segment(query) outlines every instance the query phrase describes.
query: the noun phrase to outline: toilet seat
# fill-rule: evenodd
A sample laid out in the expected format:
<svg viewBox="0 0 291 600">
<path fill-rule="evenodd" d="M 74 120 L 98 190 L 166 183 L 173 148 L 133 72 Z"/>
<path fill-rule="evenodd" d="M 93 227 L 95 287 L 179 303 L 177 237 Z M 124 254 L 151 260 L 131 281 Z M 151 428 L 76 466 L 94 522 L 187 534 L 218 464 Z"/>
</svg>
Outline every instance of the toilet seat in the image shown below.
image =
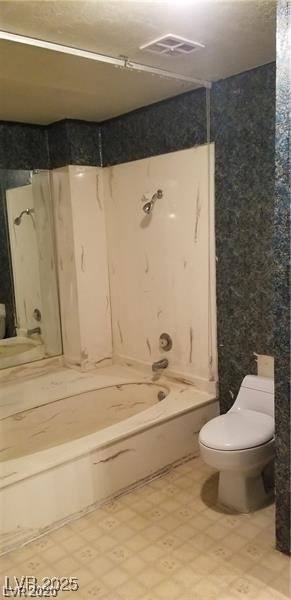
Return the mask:
<svg viewBox="0 0 291 600">
<path fill-rule="evenodd" d="M 205 425 L 200 432 L 200 442 L 205 446 L 212 449 L 217 450 L 233 451 L 250 449 L 267 443 L 274 438 L 274 419 L 269 415 L 251 410 L 243 409 L 245 410 L 231 410 L 227 413 L 214 418 Z"/>
</svg>

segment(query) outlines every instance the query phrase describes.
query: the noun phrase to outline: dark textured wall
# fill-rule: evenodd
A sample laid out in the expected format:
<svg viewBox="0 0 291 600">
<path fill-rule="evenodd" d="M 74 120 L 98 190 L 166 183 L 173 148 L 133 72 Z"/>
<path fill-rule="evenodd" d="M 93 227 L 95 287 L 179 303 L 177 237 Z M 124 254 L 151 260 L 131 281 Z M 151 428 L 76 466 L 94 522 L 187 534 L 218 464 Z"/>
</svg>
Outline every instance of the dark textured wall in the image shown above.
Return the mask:
<svg viewBox="0 0 291 600">
<path fill-rule="evenodd" d="M 211 93 L 211 137 L 216 143 L 216 219 L 218 335 L 220 400 L 222 412 L 230 408 L 244 374 L 256 371 L 255 353 L 273 354 L 272 293 L 272 274 L 270 266 L 272 259 L 272 232 L 274 161 L 275 67 L 273 63 L 214 84 Z M 138 110 L 100 124 L 81 121 L 66 120 L 44 127 L 7 124 L 5 140 L 14 138 L 8 151 L 10 168 L 23 168 L 23 155 L 30 168 L 54 168 L 68 164 L 111 165 L 187 148 L 206 143 L 206 89 L 199 89 Z M 27 145 L 22 154 L 18 148 Z"/>
<path fill-rule="evenodd" d="M 96 166 L 100 166 L 101 162 L 101 130 L 98 123 L 73 120 L 66 120 L 49 125 L 47 129 L 50 161 L 49 162 L 50 168 L 55 168 L 70 164 L 79 165 Z"/>
<path fill-rule="evenodd" d="M 7 169 L 45 169 L 61 167 L 69 164 L 88 165 L 101 165 L 101 128 L 97 123 L 73 120 L 64 120 L 45 126 L 0 121 L 0 168 Z"/>
<path fill-rule="evenodd" d="M 170 152 L 180 149 L 184 149 L 204 143 L 206 139 L 206 108 L 205 89 L 203 88 L 149 106 L 105 122 L 101 124 L 103 157 L 103 166 L 107 166 Z"/>
<path fill-rule="evenodd" d="M 272 229 L 273 225 L 275 105 L 275 64 L 270 64 L 215 83 L 211 91 L 211 139 L 215 141 L 216 252 L 217 256 L 217 302 L 220 405 L 223 413 L 230 408 L 245 374 L 256 373 L 256 353 L 273 355 Z M 103 160 L 105 166 L 182 149 L 206 142 L 206 106 L 205 89 L 191 92 L 122 116 L 102 124 Z"/>
<path fill-rule="evenodd" d="M 0 168 L 5 169 L 33 169 L 35 168 L 44 169 L 48 168 L 49 158 L 47 135 L 46 128 L 38 125 L 34 125 L 19 123 L 0 121 Z"/>
<path fill-rule="evenodd" d="M 288 11 L 288 2 L 284 0 L 279 0 L 277 12 L 277 68 L 276 91 L 276 171 L 275 194 L 274 245 L 275 268 L 274 272 L 275 294 L 274 310 L 275 320 L 275 405 L 276 439 L 276 525 L 277 547 L 287 554 L 291 554 L 291 524 L 290 520 L 291 510 L 291 476 L 290 472 L 291 462 L 290 381 L 290 178 L 291 170 L 290 147 L 290 53 L 288 53 L 288 26 L 291 27 L 291 15 Z M 289 12 L 291 7 L 289 2 Z"/>
<path fill-rule="evenodd" d="M 275 108 L 275 64 L 270 64 L 217 83 L 213 86 L 212 101 L 212 124 L 215 143 L 215 208 L 217 268 L 217 314 L 220 403 L 222 412 L 228 411 L 232 404 L 244 375 L 248 373 L 256 373 L 255 353 L 273 355 L 273 303 L 272 274 L 273 252 L 272 243 L 273 221 Z"/>
<path fill-rule="evenodd" d="M 6 308 L 6 337 L 12 337 L 15 333 L 14 304 L 14 292 L 12 274 L 10 266 L 10 260 L 8 236 L 8 229 L 6 221 L 6 190 L 12 188 L 28 184 L 30 181 L 30 171 L 17 171 L 0 169 L 0 275 L 0 303 L 4 303 Z"/>
</svg>

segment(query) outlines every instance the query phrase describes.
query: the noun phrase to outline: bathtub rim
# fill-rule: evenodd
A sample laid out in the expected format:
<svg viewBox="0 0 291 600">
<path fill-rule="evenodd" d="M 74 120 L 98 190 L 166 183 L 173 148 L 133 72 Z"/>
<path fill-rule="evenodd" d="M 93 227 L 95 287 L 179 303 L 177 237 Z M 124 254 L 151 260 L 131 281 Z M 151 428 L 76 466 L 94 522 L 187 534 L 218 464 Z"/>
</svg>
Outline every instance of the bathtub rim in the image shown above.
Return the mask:
<svg viewBox="0 0 291 600">
<path fill-rule="evenodd" d="M 181 389 L 171 389 L 165 399 L 134 415 L 115 424 L 77 439 L 40 451 L 34 454 L 28 454 L 23 457 L 0 462 L 0 490 L 12 486 L 46 471 L 51 470 L 61 465 L 66 464 L 88 455 L 97 450 L 102 450 L 148 429 L 158 426 L 163 422 L 167 422 L 207 405 L 217 402 L 216 396 L 206 393 L 191 386 L 173 385 Z M 143 415 L 152 417 L 144 421 L 140 418 Z M 165 413 L 159 409 L 166 407 L 165 403 L 169 404 Z M 126 431 L 119 431 L 123 425 L 127 425 Z M 186 392 L 181 403 L 182 391 Z M 97 440 L 103 435 L 105 439 Z"/>
</svg>

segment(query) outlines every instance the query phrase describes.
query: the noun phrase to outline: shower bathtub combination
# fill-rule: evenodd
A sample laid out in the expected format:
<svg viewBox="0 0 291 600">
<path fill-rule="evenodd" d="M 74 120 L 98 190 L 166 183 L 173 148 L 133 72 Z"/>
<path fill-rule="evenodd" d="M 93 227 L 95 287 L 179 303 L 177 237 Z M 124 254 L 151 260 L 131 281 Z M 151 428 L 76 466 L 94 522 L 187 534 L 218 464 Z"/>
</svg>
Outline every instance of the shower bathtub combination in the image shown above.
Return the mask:
<svg viewBox="0 0 291 600">
<path fill-rule="evenodd" d="M 170 465 L 198 454 L 198 433 L 206 422 L 218 414 L 218 406 L 214 393 L 203 391 L 188 383 L 121 364 L 105 366 L 86 373 L 64 368 L 61 358 L 5 370 L 1 375 L 1 432 L 0 465 L 1 553 L 5 552 L 37 537 L 49 530 L 76 518 L 161 472 Z"/>
</svg>

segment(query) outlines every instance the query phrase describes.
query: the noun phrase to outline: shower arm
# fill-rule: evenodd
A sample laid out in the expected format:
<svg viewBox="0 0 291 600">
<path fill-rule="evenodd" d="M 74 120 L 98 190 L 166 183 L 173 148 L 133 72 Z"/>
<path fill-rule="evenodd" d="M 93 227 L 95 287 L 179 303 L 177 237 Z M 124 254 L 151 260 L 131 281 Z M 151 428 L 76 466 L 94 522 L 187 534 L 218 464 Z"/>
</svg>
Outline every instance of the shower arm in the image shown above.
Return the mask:
<svg viewBox="0 0 291 600">
<path fill-rule="evenodd" d="M 24 214 L 31 215 L 33 212 L 34 214 L 34 208 L 27 208 L 23 210 L 22 210 L 20 214 L 14 220 L 14 224 L 16 225 L 20 225 L 22 218 L 22 217 Z"/>
</svg>

